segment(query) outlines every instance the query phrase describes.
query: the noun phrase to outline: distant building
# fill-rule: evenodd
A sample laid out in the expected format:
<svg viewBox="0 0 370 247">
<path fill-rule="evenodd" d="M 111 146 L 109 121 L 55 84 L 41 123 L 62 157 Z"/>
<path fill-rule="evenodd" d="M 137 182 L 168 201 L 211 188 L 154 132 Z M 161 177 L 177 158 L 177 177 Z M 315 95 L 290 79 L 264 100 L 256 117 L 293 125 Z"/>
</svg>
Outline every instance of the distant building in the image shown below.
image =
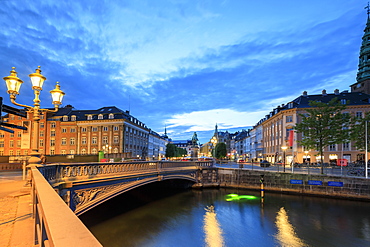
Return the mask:
<svg viewBox="0 0 370 247">
<path fill-rule="evenodd" d="M 127 111 L 123 111 L 114 106 L 100 108 L 96 110 L 76 110 L 70 105 L 59 108 L 58 112 L 52 113 L 42 114 L 40 122 L 38 138 L 39 138 L 39 152 L 48 155 L 77 155 L 98 154 L 99 151 L 103 151 L 111 157 L 134 158 L 146 159 L 153 158 L 153 155 L 160 157 L 164 154 L 165 139 L 149 129 L 146 125 L 131 115 Z M 28 127 L 28 131 L 20 130 L 15 130 L 14 134 L 6 132 L 0 131 L 0 156 L 19 156 L 23 155 L 28 156 L 31 152 L 31 134 L 34 132 L 32 124 L 32 114 L 28 112 L 27 119 L 9 114 L 3 117 L 3 120 L 10 123 Z M 149 145 L 149 136 L 151 141 L 151 145 Z"/>
</svg>

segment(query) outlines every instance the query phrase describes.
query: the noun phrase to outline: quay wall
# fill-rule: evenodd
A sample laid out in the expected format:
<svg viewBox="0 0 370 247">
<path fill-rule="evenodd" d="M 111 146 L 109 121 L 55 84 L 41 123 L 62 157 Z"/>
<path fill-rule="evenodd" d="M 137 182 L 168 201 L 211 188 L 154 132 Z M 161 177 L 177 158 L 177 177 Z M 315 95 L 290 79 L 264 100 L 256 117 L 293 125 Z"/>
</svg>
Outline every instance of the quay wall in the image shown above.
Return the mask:
<svg viewBox="0 0 370 247">
<path fill-rule="evenodd" d="M 325 197 L 329 197 L 360 200 L 370 201 L 370 179 L 358 177 L 345 177 L 337 176 L 299 174 L 284 173 L 270 172 L 254 170 L 223 168 L 209 168 L 200 170 L 199 183 L 194 186 L 199 188 L 204 187 L 213 187 L 236 188 L 257 190 L 261 190 L 261 175 L 263 175 L 264 188 L 266 192 L 276 192 L 290 194 L 298 194 Z"/>
</svg>

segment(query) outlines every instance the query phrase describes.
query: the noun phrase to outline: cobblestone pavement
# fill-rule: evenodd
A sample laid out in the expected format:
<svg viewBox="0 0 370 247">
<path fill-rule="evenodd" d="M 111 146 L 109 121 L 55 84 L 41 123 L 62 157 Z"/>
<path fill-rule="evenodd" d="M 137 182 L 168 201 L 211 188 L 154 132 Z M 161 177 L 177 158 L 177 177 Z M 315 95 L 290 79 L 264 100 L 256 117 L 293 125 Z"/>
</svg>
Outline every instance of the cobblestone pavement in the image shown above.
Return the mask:
<svg viewBox="0 0 370 247">
<path fill-rule="evenodd" d="M 24 188 L 25 182 L 21 180 L 23 176 L 17 176 L 16 174 L 0 172 L 0 247 L 27 246 L 33 246 L 33 239 L 32 235 L 33 231 L 32 216 L 32 210 L 31 197 L 29 191 L 31 189 Z"/>
</svg>

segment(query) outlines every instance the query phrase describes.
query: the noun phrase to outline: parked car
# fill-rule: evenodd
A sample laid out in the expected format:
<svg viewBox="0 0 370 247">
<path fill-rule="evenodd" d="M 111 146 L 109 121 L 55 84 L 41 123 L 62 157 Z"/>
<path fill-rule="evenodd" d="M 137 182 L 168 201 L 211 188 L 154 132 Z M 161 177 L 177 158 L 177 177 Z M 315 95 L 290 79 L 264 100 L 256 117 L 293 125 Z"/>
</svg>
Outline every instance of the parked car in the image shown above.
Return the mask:
<svg viewBox="0 0 370 247">
<path fill-rule="evenodd" d="M 262 160 L 260 163 L 260 167 L 270 167 L 271 164 L 269 164 L 271 163 L 266 160 Z"/>
</svg>

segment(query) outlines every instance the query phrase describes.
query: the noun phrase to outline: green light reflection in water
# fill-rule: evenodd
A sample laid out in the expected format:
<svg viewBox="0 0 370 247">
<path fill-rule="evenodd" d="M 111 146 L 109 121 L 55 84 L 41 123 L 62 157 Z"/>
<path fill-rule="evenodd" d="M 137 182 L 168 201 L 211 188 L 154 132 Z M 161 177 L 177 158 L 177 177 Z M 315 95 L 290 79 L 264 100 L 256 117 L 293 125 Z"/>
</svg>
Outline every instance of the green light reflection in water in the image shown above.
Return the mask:
<svg viewBox="0 0 370 247">
<path fill-rule="evenodd" d="M 229 194 L 225 196 L 225 200 L 228 201 L 232 201 L 249 200 L 253 200 L 258 199 L 260 198 L 255 196 L 249 195 L 243 195 L 233 194 Z"/>
</svg>

